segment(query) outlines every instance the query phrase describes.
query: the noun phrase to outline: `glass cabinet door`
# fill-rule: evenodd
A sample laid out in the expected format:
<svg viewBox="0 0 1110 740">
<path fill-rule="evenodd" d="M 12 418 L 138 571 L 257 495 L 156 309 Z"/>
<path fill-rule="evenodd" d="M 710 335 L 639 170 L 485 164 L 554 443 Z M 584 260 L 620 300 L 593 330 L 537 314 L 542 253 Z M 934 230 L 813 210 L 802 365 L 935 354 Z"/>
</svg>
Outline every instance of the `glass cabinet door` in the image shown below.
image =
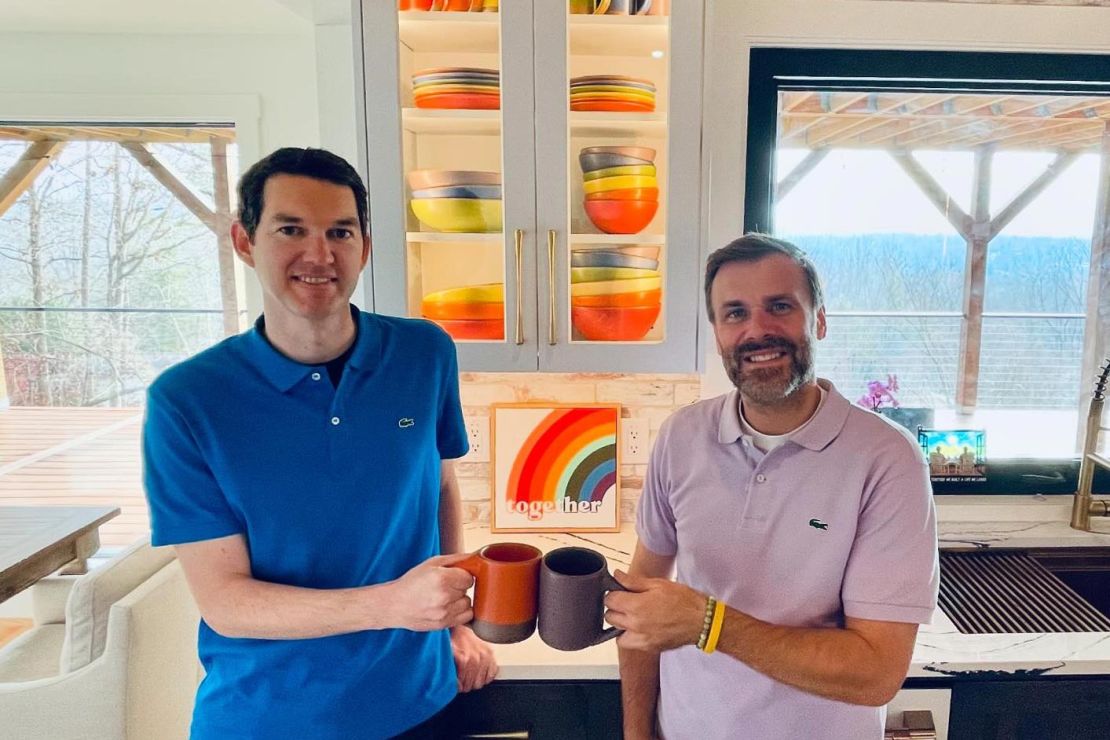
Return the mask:
<svg viewBox="0 0 1110 740">
<path fill-rule="evenodd" d="M 701 3 L 671 3 L 666 0 L 539 0 L 536 4 L 536 164 L 540 366 L 541 370 L 690 371 L 696 352 L 700 219 Z"/>
<path fill-rule="evenodd" d="M 456 341 L 461 367 L 472 370 L 536 368 L 534 141 L 533 137 L 532 4 L 478 0 L 402 0 L 362 3 L 366 141 L 373 243 L 372 277 L 375 311 L 430 319 L 444 328 Z"/>
</svg>

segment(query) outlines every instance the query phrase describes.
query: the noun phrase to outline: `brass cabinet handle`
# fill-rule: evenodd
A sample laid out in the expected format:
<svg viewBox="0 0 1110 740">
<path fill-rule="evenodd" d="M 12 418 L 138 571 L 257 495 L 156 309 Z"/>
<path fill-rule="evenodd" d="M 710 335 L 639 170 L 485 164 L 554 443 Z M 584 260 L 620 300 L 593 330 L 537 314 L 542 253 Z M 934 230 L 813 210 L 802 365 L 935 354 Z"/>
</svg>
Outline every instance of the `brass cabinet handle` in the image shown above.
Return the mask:
<svg viewBox="0 0 1110 740">
<path fill-rule="evenodd" d="M 514 231 L 515 243 L 515 273 L 516 301 L 515 345 L 521 345 L 525 344 L 523 308 L 523 288 L 522 257 L 524 232 L 521 228 Z"/>
<path fill-rule="evenodd" d="M 552 346 L 557 345 L 556 326 L 556 301 L 555 290 L 556 286 L 555 269 L 556 241 L 556 230 L 548 230 L 548 288 L 549 310 L 549 331 L 548 344 Z"/>
</svg>

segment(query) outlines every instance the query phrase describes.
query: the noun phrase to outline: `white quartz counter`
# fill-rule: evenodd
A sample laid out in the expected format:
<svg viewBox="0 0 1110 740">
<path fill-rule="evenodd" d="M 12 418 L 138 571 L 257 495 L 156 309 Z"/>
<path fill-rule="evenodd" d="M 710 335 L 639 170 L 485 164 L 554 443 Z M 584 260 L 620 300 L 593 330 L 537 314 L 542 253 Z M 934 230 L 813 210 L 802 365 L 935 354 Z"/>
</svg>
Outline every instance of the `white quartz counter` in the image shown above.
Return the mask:
<svg viewBox="0 0 1110 740">
<path fill-rule="evenodd" d="M 908 676 L 912 677 L 941 677 L 980 672 L 991 672 L 1057 675 L 1070 674 L 1110 674 L 1110 633 L 961 635 L 938 608 L 930 625 L 921 626 Z M 962 496 L 938 498 L 939 541 L 942 549 L 990 547 L 1071 547 L 1110 546 L 1110 521 L 1096 520 L 1096 533 L 1079 532 L 1068 527 L 1071 497 Z M 562 652 L 549 647 L 536 634 L 522 643 L 494 646 L 501 668 L 499 680 L 555 679 L 564 680 L 618 679 L 617 654 L 614 640 L 582 651 Z M 611 569 L 627 569 L 637 540 L 630 524 L 618 533 L 575 534 L 547 533 L 491 533 L 487 526 L 474 524 L 465 529 L 466 548 L 475 549 L 490 542 L 511 541 L 529 542 L 544 551 L 574 544 L 594 549 L 607 556 Z"/>
</svg>

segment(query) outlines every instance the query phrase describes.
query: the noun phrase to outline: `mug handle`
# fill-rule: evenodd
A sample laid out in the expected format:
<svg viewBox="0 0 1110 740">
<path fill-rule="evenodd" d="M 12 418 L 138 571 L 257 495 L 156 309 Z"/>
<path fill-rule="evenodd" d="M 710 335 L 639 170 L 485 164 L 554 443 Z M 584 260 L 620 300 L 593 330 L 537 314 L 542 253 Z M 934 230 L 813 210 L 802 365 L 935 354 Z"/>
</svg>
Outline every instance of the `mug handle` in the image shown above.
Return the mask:
<svg viewBox="0 0 1110 740">
<path fill-rule="evenodd" d="M 645 15 L 649 14 L 650 9 L 652 5 L 652 0 L 639 0 L 639 5 L 634 12 L 635 14 L 640 15 Z"/>
<path fill-rule="evenodd" d="M 596 645 L 614 638 L 623 633 L 622 629 L 612 626 L 603 630 L 597 638 L 590 645 Z M 602 579 L 603 587 L 606 592 L 615 590 L 624 591 L 628 590 L 623 586 L 606 570 Z"/>
<path fill-rule="evenodd" d="M 597 0 L 597 4 L 592 14 L 605 14 L 610 6 L 611 0 Z"/>
</svg>

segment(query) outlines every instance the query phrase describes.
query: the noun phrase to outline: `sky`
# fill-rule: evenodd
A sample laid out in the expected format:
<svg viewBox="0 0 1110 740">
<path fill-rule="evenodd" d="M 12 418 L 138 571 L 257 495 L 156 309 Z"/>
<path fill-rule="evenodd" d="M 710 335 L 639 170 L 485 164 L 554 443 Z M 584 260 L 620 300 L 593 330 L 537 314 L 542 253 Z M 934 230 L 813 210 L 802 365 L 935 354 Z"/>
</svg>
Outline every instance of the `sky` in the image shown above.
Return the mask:
<svg viewBox="0 0 1110 740">
<path fill-rule="evenodd" d="M 955 234 L 954 229 L 886 152 L 866 150 L 834 150 L 777 205 L 775 231 L 783 234 L 938 233 Z M 1046 236 L 1092 238 L 1099 165 L 1096 154 L 1082 154 L 1058 179 L 1008 225 L 1003 233 L 1018 236 Z M 997 214 L 1013 197 L 1038 176 L 1053 159 L 1052 153 L 1027 152 L 999 152 L 994 156 L 990 213 Z M 964 211 L 968 212 L 973 178 L 972 154 L 968 152 L 914 152 L 918 160 Z M 780 179 L 806 154 L 805 150 L 779 150 L 778 175 Z"/>
</svg>

